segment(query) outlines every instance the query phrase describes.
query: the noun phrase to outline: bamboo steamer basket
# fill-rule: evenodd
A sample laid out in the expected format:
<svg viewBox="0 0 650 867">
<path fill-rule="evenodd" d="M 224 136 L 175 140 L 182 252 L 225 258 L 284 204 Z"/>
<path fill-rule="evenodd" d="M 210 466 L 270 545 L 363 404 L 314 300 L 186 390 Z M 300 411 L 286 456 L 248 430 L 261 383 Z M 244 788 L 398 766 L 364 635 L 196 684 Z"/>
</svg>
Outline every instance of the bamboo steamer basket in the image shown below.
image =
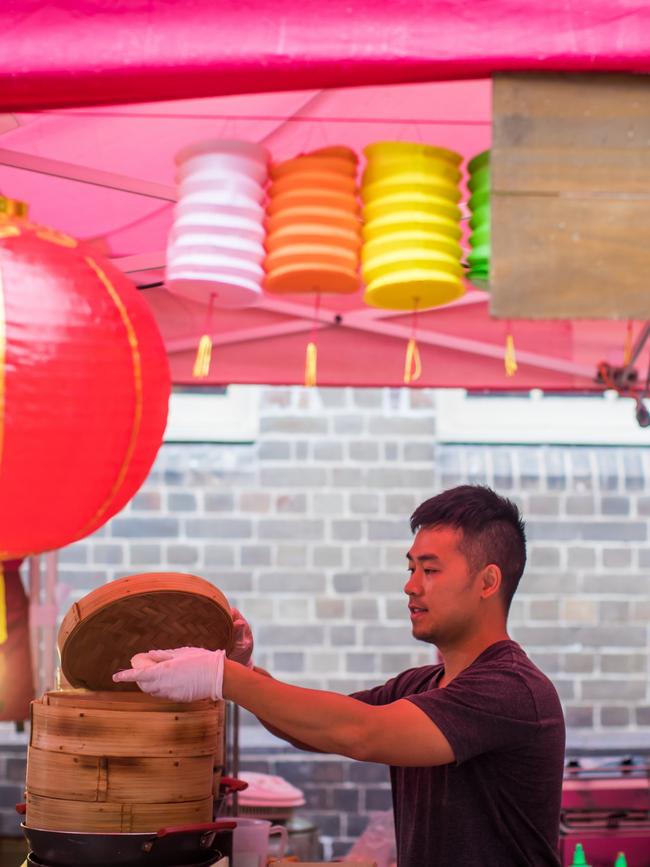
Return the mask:
<svg viewBox="0 0 650 867">
<path fill-rule="evenodd" d="M 190 645 L 229 650 L 233 640 L 232 620 L 227 599 L 216 587 L 198 577 L 176 573 L 155 573 L 127 577 L 97 589 L 73 605 L 64 619 L 58 637 L 63 679 L 74 687 L 87 686 L 91 689 L 68 688 L 49 692 L 31 705 L 31 729 L 26 782 L 26 826 L 46 830 L 104 833 L 157 831 L 160 827 L 212 821 L 213 797 L 221 775 L 224 747 L 224 703 L 209 701 L 182 703 L 159 699 L 140 692 L 136 685 L 113 684 L 112 675 L 117 670 L 129 667 L 132 655 L 152 649 Z"/>
<path fill-rule="evenodd" d="M 142 694 L 94 692 L 70 689 L 50 692 L 31 705 L 31 730 L 26 779 L 26 826 L 47 830 L 72 830 L 80 832 L 146 832 L 170 825 L 212 821 L 213 788 L 218 785 L 223 759 L 224 702 L 204 701 L 184 704 L 166 701 Z"/>
<path fill-rule="evenodd" d="M 26 826 L 42 830 L 63 831 L 73 831 L 83 833 L 154 833 L 164 827 L 201 824 L 212 821 L 212 797 L 200 801 L 177 804 L 147 804 L 93 803 L 41 797 L 33 794 L 28 790 L 26 794 Z"/>
<path fill-rule="evenodd" d="M 117 757 L 161 757 L 214 756 L 218 751 L 217 739 L 223 732 L 223 703 L 210 701 L 176 704 L 140 694 L 127 706 L 119 692 L 114 706 L 109 697 L 93 700 L 94 696 L 102 696 L 107 694 L 91 693 L 89 701 L 83 691 L 70 690 L 57 693 L 47 693 L 40 702 L 33 702 L 31 706 L 31 727 L 30 746 L 38 749 L 73 755 L 101 755 Z"/>
</svg>

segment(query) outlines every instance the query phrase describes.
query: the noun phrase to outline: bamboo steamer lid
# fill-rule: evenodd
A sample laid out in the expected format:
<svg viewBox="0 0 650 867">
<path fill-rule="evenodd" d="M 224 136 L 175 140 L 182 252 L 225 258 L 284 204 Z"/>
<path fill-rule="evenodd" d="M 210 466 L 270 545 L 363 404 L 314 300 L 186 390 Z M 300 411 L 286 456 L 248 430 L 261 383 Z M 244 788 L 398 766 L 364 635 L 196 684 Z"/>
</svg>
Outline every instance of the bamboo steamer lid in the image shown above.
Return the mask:
<svg viewBox="0 0 650 867">
<path fill-rule="evenodd" d="M 205 579 L 185 573 L 145 573 L 118 579 L 93 591 L 71 606 L 60 627 L 57 640 L 63 676 L 70 685 L 96 691 L 138 690 L 137 684 L 113 683 L 113 672 L 131 667 L 131 656 L 150 650 L 190 646 L 231 651 L 234 639 L 233 625 L 228 601 L 220 590 Z"/>
</svg>

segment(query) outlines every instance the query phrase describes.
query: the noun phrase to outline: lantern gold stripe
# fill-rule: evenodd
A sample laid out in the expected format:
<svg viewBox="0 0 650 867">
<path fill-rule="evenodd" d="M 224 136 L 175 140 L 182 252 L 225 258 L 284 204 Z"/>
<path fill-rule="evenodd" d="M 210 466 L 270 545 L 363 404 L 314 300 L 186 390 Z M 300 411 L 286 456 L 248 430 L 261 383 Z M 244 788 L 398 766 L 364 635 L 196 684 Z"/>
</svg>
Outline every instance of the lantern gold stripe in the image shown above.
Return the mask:
<svg viewBox="0 0 650 867">
<path fill-rule="evenodd" d="M 123 462 L 116 481 L 107 498 L 81 532 L 79 538 L 85 536 L 93 525 L 99 520 L 109 507 L 123 483 L 135 450 L 142 420 L 143 404 L 142 362 L 136 333 L 125 306 L 116 290 L 104 272 L 91 257 L 85 256 L 85 261 L 95 273 L 106 289 L 116 307 L 124 325 L 131 351 L 133 369 L 135 396 L 135 403 L 133 423 L 129 442 Z"/>
</svg>

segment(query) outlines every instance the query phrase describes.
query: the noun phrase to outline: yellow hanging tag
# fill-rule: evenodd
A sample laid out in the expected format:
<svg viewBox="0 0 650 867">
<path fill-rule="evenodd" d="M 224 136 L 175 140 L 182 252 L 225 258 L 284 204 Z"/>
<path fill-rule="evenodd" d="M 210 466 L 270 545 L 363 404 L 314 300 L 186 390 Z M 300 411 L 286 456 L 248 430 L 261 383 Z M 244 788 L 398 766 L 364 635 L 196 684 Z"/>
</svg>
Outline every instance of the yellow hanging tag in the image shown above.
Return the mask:
<svg viewBox="0 0 650 867">
<path fill-rule="evenodd" d="M 4 644 L 8 638 L 8 628 L 7 619 L 6 598 L 5 585 L 4 570 L 0 561 L 0 645 Z"/>
<path fill-rule="evenodd" d="M 193 371 L 194 378 L 204 378 L 208 376 L 210 368 L 212 349 L 212 339 L 208 334 L 204 334 L 200 339 L 194 364 Z"/>
<path fill-rule="evenodd" d="M 631 320 L 628 320 L 627 324 L 623 358 L 623 366 L 627 366 L 631 360 L 633 348 L 633 324 Z"/>
<path fill-rule="evenodd" d="M 406 385 L 416 381 L 420 378 L 422 371 L 420 355 L 416 340 L 412 337 L 408 341 L 405 358 L 404 375 L 403 381 Z"/>
<path fill-rule="evenodd" d="M 313 387 L 317 385 L 317 345 L 311 340 L 306 347 L 305 366 L 305 376 L 304 383 L 306 387 Z"/>
<path fill-rule="evenodd" d="M 518 368 L 516 359 L 514 339 L 511 333 L 507 333 L 504 360 L 505 373 L 509 377 L 514 376 Z"/>
</svg>

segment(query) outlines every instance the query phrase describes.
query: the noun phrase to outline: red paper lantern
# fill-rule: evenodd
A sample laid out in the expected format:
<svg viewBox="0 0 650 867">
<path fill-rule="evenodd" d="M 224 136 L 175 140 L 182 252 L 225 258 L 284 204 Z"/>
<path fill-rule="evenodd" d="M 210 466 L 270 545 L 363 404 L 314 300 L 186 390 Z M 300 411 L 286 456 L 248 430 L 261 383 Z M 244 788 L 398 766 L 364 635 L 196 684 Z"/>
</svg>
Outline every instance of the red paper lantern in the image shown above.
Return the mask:
<svg viewBox="0 0 650 867">
<path fill-rule="evenodd" d="M 5 213 L 0 215 L 0 561 L 64 546 L 95 531 L 127 503 L 147 476 L 160 445 L 166 422 L 171 377 L 162 339 L 146 302 L 127 278 L 91 248 L 63 234 Z"/>
</svg>

